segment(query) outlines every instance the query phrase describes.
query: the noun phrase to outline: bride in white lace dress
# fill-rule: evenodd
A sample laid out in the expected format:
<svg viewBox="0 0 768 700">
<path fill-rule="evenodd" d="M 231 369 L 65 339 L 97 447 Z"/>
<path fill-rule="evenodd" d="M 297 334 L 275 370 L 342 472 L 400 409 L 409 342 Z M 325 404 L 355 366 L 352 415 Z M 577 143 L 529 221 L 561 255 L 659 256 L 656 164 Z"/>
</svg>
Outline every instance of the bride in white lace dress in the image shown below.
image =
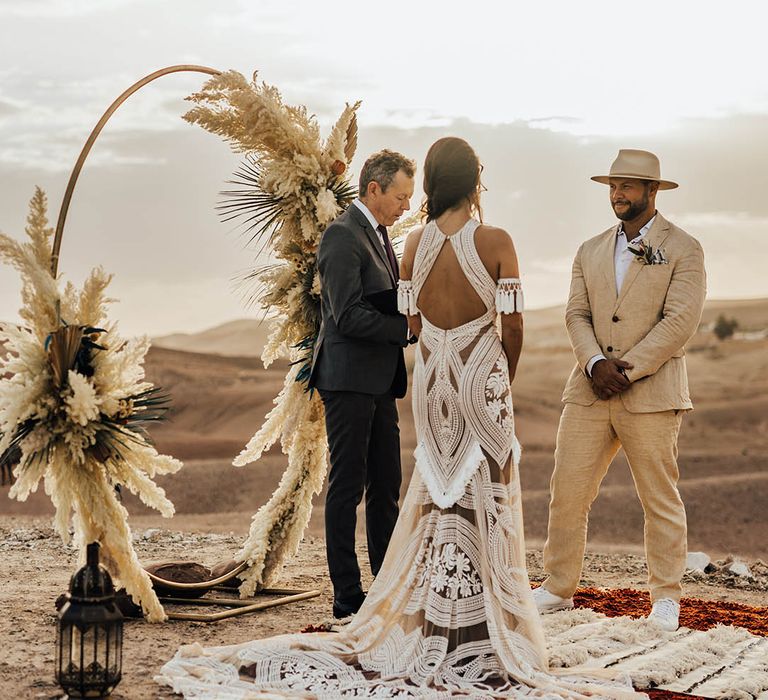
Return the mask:
<svg viewBox="0 0 768 700">
<path fill-rule="evenodd" d="M 514 377 L 521 348 L 523 298 L 514 246 L 506 231 L 479 223 L 480 163 L 469 145 L 458 138 L 444 138 L 432 145 L 424 166 L 427 224 L 407 237 L 398 300 L 418 341 L 412 391 L 417 440 L 416 467 L 382 567 L 360 611 L 340 633 L 286 635 L 235 646 L 206 649 L 185 647 L 163 668 L 162 679 L 189 698 L 314 697 L 525 698 L 643 697 L 621 682 L 549 672 L 542 626 L 532 598 L 526 567 L 518 466 L 520 447 L 515 435 L 510 382 Z"/>
</svg>

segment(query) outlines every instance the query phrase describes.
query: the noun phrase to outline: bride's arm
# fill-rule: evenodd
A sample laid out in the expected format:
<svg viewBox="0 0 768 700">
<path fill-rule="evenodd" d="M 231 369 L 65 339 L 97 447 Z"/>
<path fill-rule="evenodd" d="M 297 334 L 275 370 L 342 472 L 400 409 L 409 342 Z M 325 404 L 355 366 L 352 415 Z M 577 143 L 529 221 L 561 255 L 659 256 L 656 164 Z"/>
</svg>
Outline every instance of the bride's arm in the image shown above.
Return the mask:
<svg viewBox="0 0 768 700">
<path fill-rule="evenodd" d="M 413 267 L 416 251 L 424 227 L 420 227 L 410 232 L 406 237 L 405 244 L 400 266 L 400 279 L 407 284 L 412 279 Z M 417 337 L 420 335 L 422 326 L 420 313 L 412 314 L 406 314 L 410 334 Z M 415 298 L 412 305 L 415 308 Z"/>
<path fill-rule="evenodd" d="M 519 282 L 519 266 L 514 244 L 511 237 L 506 231 L 501 230 L 498 239 L 498 278 L 502 294 L 506 299 L 501 310 L 501 341 L 508 363 L 510 382 L 514 380 L 522 348 L 523 339 L 522 292 Z"/>
</svg>

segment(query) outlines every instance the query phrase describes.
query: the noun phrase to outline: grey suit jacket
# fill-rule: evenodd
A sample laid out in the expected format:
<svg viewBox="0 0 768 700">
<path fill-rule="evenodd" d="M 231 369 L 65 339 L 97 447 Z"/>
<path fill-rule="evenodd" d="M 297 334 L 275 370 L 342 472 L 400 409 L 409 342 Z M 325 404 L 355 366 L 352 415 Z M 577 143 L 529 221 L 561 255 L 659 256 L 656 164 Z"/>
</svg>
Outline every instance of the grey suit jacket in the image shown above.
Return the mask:
<svg viewBox="0 0 768 700">
<path fill-rule="evenodd" d="M 403 349 L 407 344 L 407 319 L 396 311 L 396 282 L 377 233 L 359 208 L 352 203 L 324 232 L 319 247 L 317 261 L 321 285 L 321 324 L 313 355 L 309 386 L 330 391 L 346 391 L 380 395 L 392 389 L 396 395 L 404 395 L 405 387 L 392 388 L 396 375 L 404 374 Z M 369 298 L 384 298 L 392 294 L 392 312 L 382 312 L 380 303 L 375 306 Z"/>
</svg>

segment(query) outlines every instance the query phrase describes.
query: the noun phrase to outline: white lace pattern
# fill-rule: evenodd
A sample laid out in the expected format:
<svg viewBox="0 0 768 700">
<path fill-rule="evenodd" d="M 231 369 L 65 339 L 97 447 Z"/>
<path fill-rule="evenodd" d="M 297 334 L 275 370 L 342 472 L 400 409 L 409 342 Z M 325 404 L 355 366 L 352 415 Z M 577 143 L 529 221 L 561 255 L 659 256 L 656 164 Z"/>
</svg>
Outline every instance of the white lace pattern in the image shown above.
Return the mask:
<svg viewBox="0 0 768 700">
<path fill-rule="evenodd" d="M 399 284 L 407 289 L 407 305 L 416 310 L 419 293 L 444 245 L 452 244 L 458 262 L 467 279 L 486 306 L 486 312 L 481 317 L 450 330 L 443 330 L 433 325 L 423 316 L 413 381 L 413 405 L 416 431 L 419 441 L 416 453 L 416 465 L 436 504 L 442 508 L 452 506 L 460 496 L 473 473 L 487 456 L 500 465 L 505 465 L 516 444 L 507 362 L 496 327 L 497 283 L 490 277 L 475 248 L 474 237 L 479 222 L 471 219 L 463 229 L 447 239 L 432 222 L 425 227 L 415 256 L 413 280 Z"/>
</svg>

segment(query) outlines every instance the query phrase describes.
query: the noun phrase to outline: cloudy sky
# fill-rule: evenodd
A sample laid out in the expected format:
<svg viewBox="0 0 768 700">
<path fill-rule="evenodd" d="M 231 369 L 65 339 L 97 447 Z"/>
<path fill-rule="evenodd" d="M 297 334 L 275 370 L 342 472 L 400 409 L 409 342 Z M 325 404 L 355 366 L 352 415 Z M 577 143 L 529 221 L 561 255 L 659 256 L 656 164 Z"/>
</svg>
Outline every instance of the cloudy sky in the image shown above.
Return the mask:
<svg viewBox="0 0 768 700">
<path fill-rule="evenodd" d="M 768 80 L 764 29 L 768 11 L 760 1 L 536 2 L 342 2 L 249 0 L 0 0 L 0 231 L 21 238 L 29 199 L 36 184 L 46 189 L 54 221 L 72 167 L 92 126 L 112 100 L 133 82 L 159 68 L 182 62 L 252 73 L 279 87 L 288 103 L 304 103 L 326 129 L 347 102 L 361 99 L 359 157 L 386 145 L 421 161 L 430 143 L 443 135 L 461 135 L 474 145 L 485 165 L 485 219 L 510 230 L 518 247 L 529 303 L 537 308 L 565 302 L 571 260 L 579 243 L 614 223 L 605 188 L 590 181 L 588 176 L 606 171 L 619 147 L 646 148 L 661 155 L 663 175 L 681 183 L 681 189 L 659 195 L 659 210 L 700 239 L 706 250 L 710 298 L 768 297 L 765 242 L 768 231 Z M 175 75 L 155 82 L 132 97 L 109 122 L 90 155 L 76 188 L 65 231 L 60 270 L 78 283 L 95 263 L 115 273 L 112 294 L 122 300 L 112 311 L 127 333 L 193 331 L 258 312 L 244 307 L 235 279 L 254 263 L 238 230 L 218 221 L 213 206 L 239 161 L 220 140 L 180 120 L 187 106 L 182 98 L 200 86 L 205 76 Z M 13 269 L 0 267 L 0 320 L 16 319 L 19 284 Z"/>
</svg>

